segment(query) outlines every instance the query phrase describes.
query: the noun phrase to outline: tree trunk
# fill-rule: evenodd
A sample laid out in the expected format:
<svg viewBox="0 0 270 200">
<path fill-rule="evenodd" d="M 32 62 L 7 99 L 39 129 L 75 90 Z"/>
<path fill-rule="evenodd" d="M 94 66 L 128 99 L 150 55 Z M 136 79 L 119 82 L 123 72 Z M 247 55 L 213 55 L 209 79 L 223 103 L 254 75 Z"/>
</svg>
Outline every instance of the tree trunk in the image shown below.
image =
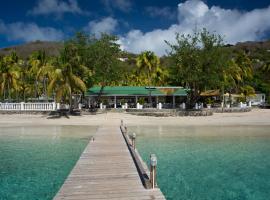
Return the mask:
<svg viewBox="0 0 270 200">
<path fill-rule="evenodd" d="M 43 84 L 42 82 L 43 86 L 43 94 L 45 98 L 45 78 L 43 76 L 43 82 L 42 80 Z"/>
<path fill-rule="evenodd" d="M 71 113 L 72 109 L 72 93 L 70 94 L 69 103 L 69 113 Z"/>
<path fill-rule="evenodd" d="M 19 99 L 18 90 L 15 90 L 16 94 L 16 101 L 19 102 Z"/>
<path fill-rule="evenodd" d="M 232 105 L 232 94 L 230 89 L 229 94 L 229 98 L 230 108 Z"/>
<path fill-rule="evenodd" d="M 188 94 L 187 108 L 189 109 L 193 109 L 195 105 L 200 97 L 199 92 L 197 89 L 191 89 L 189 96 Z"/>
<path fill-rule="evenodd" d="M 8 87 L 8 98 L 10 104 L 11 99 L 11 95 L 10 86 L 9 79 L 7 83 Z"/>
<path fill-rule="evenodd" d="M 23 100 L 25 103 L 26 95 L 25 89 L 24 87 L 23 94 Z"/>
<path fill-rule="evenodd" d="M 4 86 L 4 92 L 3 90 L 4 96 L 4 102 L 6 98 L 6 88 Z"/>
<path fill-rule="evenodd" d="M 43 89 L 44 97 L 46 101 L 47 103 L 48 101 L 47 88 L 47 81 L 49 79 L 45 76 L 43 79 Z"/>
<path fill-rule="evenodd" d="M 148 83 L 149 87 L 148 85 L 149 89 L 149 95 L 148 99 L 151 109 L 153 107 L 152 102 L 152 96 L 151 92 L 152 94 L 151 87 L 151 81 L 150 72 L 148 72 Z"/>
<path fill-rule="evenodd" d="M 152 95 L 151 94 L 152 92 L 149 86 L 149 94 L 148 99 L 151 109 L 153 107 L 152 102 Z"/>
<path fill-rule="evenodd" d="M 37 100 L 38 92 L 38 82 L 39 81 L 35 80 L 35 97 Z"/>
<path fill-rule="evenodd" d="M 97 103 L 100 104 L 101 102 L 101 96 L 103 91 L 105 87 L 105 85 L 102 85 L 99 93 L 97 99 Z"/>
<path fill-rule="evenodd" d="M 72 109 L 72 97 L 73 91 L 71 87 L 70 88 L 69 104 L 69 113 L 71 113 Z"/>
<path fill-rule="evenodd" d="M 222 113 L 224 108 L 225 102 L 225 97 L 224 90 L 224 86 L 222 86 Z"/>
</svg>

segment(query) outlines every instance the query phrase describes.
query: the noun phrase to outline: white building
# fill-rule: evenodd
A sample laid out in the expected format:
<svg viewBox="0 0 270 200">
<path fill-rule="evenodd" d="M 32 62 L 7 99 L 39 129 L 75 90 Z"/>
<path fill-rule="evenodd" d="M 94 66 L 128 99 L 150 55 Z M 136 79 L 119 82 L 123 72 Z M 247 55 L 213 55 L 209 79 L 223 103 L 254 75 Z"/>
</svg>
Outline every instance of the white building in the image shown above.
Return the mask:
<svg viewBox="0 0 270 200">
<path fill-rule="evenodd" d="M 253 106 L 257 106 L 265 103 L 265 94 L 261 93 L 257 93 L 256 95 L 249 97 L 247 97 L 247 101 L 251 101 L 251 105 Z"/>
</svg>

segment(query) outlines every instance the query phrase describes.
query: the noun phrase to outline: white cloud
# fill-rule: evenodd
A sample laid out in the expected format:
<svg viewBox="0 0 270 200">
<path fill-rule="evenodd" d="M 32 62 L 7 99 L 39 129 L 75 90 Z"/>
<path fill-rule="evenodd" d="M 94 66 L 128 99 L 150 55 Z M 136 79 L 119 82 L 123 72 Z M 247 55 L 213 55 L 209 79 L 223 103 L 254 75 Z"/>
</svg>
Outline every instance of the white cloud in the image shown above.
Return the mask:
<svg viewBox="0 0 270 200">
<path fill-rule="evenodd" d="M 100 34 L 101 33 L 113 33 L 116 29 L 118 25 L 118 21 L 115 19 L 111 17 L 106 17 L 99 21 L 93 20 L 95 21 L 90 21 L 86 27 L 85 26 L 84 31 L 94 34 L 96 34 L 98 37 Z"/>
<path fill-rule="evenodd" d="M 63 40 L 64 36 L 63 32 L 51 27 L 40 27 L 34 23 L 26 23 L 18 22 L 9 24 L 5 24 L 4 22 L 0 20 L 0 34 L 2 34 L 6 36 L 9 41 L 14 40 L 27 42 L 39 40 L 44 41 L 56 41 Z"/>
<path fill-rule="evenodd" d="M 191 22 L 197 19 L 202 17 L 207 13 L 209 9 L 207 5 L 203 2 L 199 0 L 190 0 L 183 3 L 178 4 L 178 19 L 180 23 L 183 20 L 189 22 Z"/>
<path fill-rule="evenodd" d="M 36 6 L 30 11 L 27 13 L 34 15 L 43 15 L 54 14 L 58 16 L 60 16 L 65 13 L 80 14 L 84 14 L 88 13 L 84 11 L 79 7 L 77 0 L 70 0 L 66 1 L 60 0 L 39 0 Z"/>
<path fill-rule="evenodd" d="M 173 24 L 167 29 L 158 29 L 144 33 L 140 30 L 132 30 L 122 37 L 120 37 L 120 43 L 123 49 L 136 53 L 146 50 L 150 50 L 155 52 L 159 55 L 164 55 L 169 47 L 165 44 L 164 39 L 172 43 L 175 41 L 175 33 L 177 32 L 181 34 L 191 33 L 195 27 L 199 29 L 205 28 L 212 32 L 215 32 L 225 37 L 225 43 L 234 43 L 244 41 L 248 41 L 259 40 L 263 37 L 265 32 L 270 30 L 270 7 L 262 9 L 257 9 L 247 12 L 241 12 L 237 10 L 226 9 L 216 6 L 208 7 L 203 1 L 197 0 L 189 0 L 178 5 L 178 24 Z"/>
<path fill-rule="evenodd" d="M 102 2 L 105 6 L 108 9 L 106 10 L 112 11 L 113 8 L 115 8 L 124 12 L 126 12 L 130 11 L 130 10 L 132 6 L 132 4 L 130 0 L 102 0 Z"/>
</svg>

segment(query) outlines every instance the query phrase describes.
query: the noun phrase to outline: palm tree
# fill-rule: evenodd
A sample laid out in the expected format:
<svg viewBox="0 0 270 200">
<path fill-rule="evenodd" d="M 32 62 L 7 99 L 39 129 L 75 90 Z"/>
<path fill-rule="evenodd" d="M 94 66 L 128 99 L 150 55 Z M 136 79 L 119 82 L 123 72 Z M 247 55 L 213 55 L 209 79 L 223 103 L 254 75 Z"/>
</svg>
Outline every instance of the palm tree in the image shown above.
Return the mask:
<svg viewBox="0 0 270 200">
<path fill-rule="evenodd" d="M 40 68 L 40 59 L 37 57 L 39 57 L 37 52 L 35 52 L 30 56 L 29 61 L 30 68 L 29 70 L 29 74 L 31 78 L 31 81 L 34 87 L 34 94 L 33 96 L 37 99 L 39 95 L 38 88 L 38 84 L 37 75 Z"/>
<path fill-rule="evenodd" d="M 243 52 L 240 52 L 236 55 L 235 62 L 238 66 L 241 71 L 240 72 L 241 79 L 240 84 L 242 83 L 242 87 L 244 85 L 246 81 L 251 80 L 253 77 L 252 62 L 247 55 Z"/>
<path fill-rule="evenodd" d="M 160 67 L 160 61 L 158 57 L 154 54 L 155 53 L 150 51 L 146 51 L 144 52 L 143 52 L 138 56 L 136 60 L 136 64 L 138 68 L 138 72 L 146 75 L 148 81 L 148 85 L 150 86 L 154 84 L 154 83 L 153 79 L 157 71 Z"/>
<path fill-rule="evenodd" d="M 37 99 L 38 95 L 38 86 L 39 82 L 41 82 L 43 87 L 43 95 L 47 97 L 47 82 L 50 81 L 51 77 L 51 73 L 53 72 L 53 67 L 51 63 L 51 60 L 46 56 L 45 51 L 36 51 L 38 52 L 34 52 L 30 57 L 29 63 L 31 66 L 30 72 L 32 75 L 34 79 L 35 83 L 34 82 L 35 88 L 35 96 Z"/>
<path fill-rule="evenodd" d="M 230 60 L 228 64 L 226 69 L 223 72 L 222 90 L 223 92 L 223 103 L 224 101 L 224 91 L 225 87 L 229 92 L 229 96 L 230 102 L 231 104 L 231 91 L 234 90 L 235 92 L 242 93 L 246 93 L 246 92 L 251 95 L 253 94 L 254 88 L 248 84 L 253 77 L 252 63 L 248 56 L 243 52 L 238 52 L 234 58 Z"/>
<path fill-rule="evenodd" d="M 266 63 L 265 61 L 261 67 L 262 71 L 269 73 L 270 71 L 270 59 L 266 61 Z"/>
<path fill-rule="evenodd" d="M 56 67 L 52 75 L 52 78 L 49 84 L 48 89 L 48 94 L 51 95 L 54 91 L 56 95 L 56 100 L 57 102 L 61 102 L 61 100 L 69 100 L 70 110 L 71 112 L 72 106 L 72 95 L 76 92 L 84 92 L 86 91 L 86 87 L 84 82 L 77 76 L 73 73 L 73 69 L 71 64 L 67 62 L 65 55 L 61 55 L 57 62 L 55 63 Z"/>
<path fill-rule="evenodd" d="M 263 75 L 261 77 L 263 81 L 262 85 L 264 89 L 265 92 L 268 93 L 268 103 L 270 103 L 270 58 L 269 56 L 268 60 L 264 61 L 262 67 L 261 65 L 260 69 Z"/>
<path fill-rule="evenodd" d="M 241 72 L 242 72 L 241 68 L 237 65 L 233 59 L 228 62 L 227 66 L 223 72 L 222 83 L 222 98 L 223 103 L 225 103 L 224 92 L 225 89 L 229 91 L 229 97 L 230 107 L 231 105 L 231 93 L 232 89 L 237 87 L 238 83 L 242 81 L 242 79 Z"/>
<path fill-rule="evenodd" d="M 251 79 L 252 81 L 253 75 L 253 71 L 252 62 L 247 55 L 243 52 L 239 52 L 236 57 L 235 60 L 235 62 L 238 66 L 241 71 L 240 72 L 241 78 L 239 82 L 238 83 L 237 88 L 238 92 L 244 93 L 245 101 L 247 100 L 247 96 L 251 96 L 255 95 L 255 90 L 250 84 Z"/>
<path fill-rule="evenodd" d="M 138 73 L 142 75 L 141 76 L 142 78 L 145 74 L 146 75 L 148 86 L 152 86 L 152 80 L 153 74 L 160 63 L 158 58 L 154 53 L 154 52 L 149 51 L 145 51 L 140 54 L 136 60 L 136 64 L 138 68 Z M 152 107 L 152 100 L 151 93 L 151 89 L 149 89 L 149 102 Z"/>
<path fill-rule="evenodd" d="M 20 93 L 22 98 L 24 102 L 26 102 L 26 98 L 30 96 L 34 93 L 34 89 L 33 85 L 31 81 L 32 74 L 30 72 L 31 67 L 28 62 L 24 61 L 20 66 L 20 79 L 19 83 L 20 87 Z"/>
<path fill-rule="evenodd" d="M 241 87 L 241 91 L 244 96 L 245 100 L 245 103 L 247 101 L 247 97 L 254 96 L 255 95 L 255 91 L 253 87 L 249 85 L 243 85 L 245 86 Z"/>
<path fill-rule="evenodd" d="M 138 78 L 139 84 L 147 82 L 145 83 L 149 86 L 152 86 L 160 84 L 163 84 L 165 79 L 168 74 L 167 71 L 163 70 L 160 65 L 160 59 L 156 56 L 154 52 L 148 51 L 144 51 L 146 52 L 143 52 L 138 56 L 136 60 L 137 70 L 135 71 L 135 75 L 139 75 Z M 149 93 L 149 102 L 152 106 L 151 90 L 150 88 Z"/>
<path fill-rule="evenodd" d="M 2 59 L 1 60 L 0 65 L 1 85 L 0 89 L 2 96 L 3 94 L 4 100 L 6 97 L 6 90 L 8 93 L 8 97 L 9 101 L 11 100 L 11 96 L 12 90 L 18 92 L 20 88 L 18 83 L 20 74 L 20 70 L 18 66 L 18 65 L 20 61 L 18 57 L 15 52 L 12 52 L 10 55 L 6 56 Z"/>
</svg>

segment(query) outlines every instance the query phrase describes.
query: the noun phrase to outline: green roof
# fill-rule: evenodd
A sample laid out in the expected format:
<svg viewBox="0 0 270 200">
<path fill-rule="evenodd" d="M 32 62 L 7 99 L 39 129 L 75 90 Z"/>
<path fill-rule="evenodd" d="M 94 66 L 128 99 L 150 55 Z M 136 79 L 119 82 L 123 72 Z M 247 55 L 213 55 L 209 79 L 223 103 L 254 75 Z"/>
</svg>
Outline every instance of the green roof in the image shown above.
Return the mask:
<svg viewBox="0 0 270 200">
<path fill-rule="evenodd" d="M 152 96 L 173 96 L 171 95 L 178 96 L 187 96 L 186 90 L 184 88 L 178 87 L 155 87 L 135 86 L 105 86 L 102 92 L 102 96 L 147 96 L 151 93 Z M 91 96 L 95 96 L 99 95 L 101 88 L 100 86 L 96 86 L 91 88 L 85 94 Z"/>
</svg>

